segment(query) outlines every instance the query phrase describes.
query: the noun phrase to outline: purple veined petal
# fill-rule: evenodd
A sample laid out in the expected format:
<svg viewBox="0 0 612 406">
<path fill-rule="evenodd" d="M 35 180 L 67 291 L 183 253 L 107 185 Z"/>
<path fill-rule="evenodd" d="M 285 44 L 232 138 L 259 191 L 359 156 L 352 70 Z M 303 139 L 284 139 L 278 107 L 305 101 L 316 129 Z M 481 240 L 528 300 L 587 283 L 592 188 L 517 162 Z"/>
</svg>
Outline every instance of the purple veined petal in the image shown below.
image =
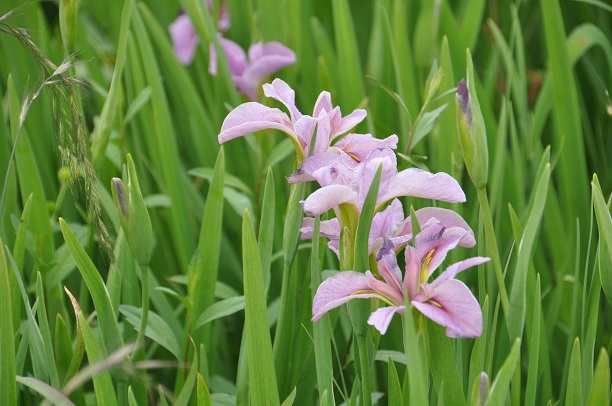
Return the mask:
<svg viewBox="0 0 612 406">
<path fill-rule="evenodd" d="M 448 228 L 458 227 L 468 231 L 459 241 L 459 245 L 463 247 L 470 248 L 476 245 L 473 231 L 464 219 L 457 213 L 455 211 L 442 208 L 432 207 L 427 207 L 417 210 L 415 213 L 420 224 L 425 224 L 429 219 L 434 218 L 438 220 L 440 224 Z"/>
<path fill-rule="evenodd" d="M 172 40 L 174 52 L 181 63 L 188 66 L 193 60 L 197 46 L 199 42 L 199 38 L 190 19 L 187 14 L 180 14 L 169 27 L 169 32 Z"/>
<path fill-rule="evenodd" d="M 397 136 L 393 135 L 383 140 L 375 138 L 370 134 L 356 134 L 350 133 L 334 144 L 334 147 L 338 148 L 348 154 L 354 159 L 359 162 L 366 160 L 375 149 L 388 148 L 396 148 L 397 144 Z"/>
<path fill-rule="evenodd" d="M 490 261 L 490 258 L 486 257 L 474 257 L 455 263 L 446 268 L 446 270 L 435 279 L 429 286 L 434 289 L 441 285 L 445 281 L 455 278 L 457 274 L 467 269 L 481 264 Z"/>
<path fill-rule="evenodd" d="M 428 278 L 436 268 L 444 261 L 449 251 L 455 248 L 461 238 L 466 232 L 464 229 L 457 227 L 449 229 L 438 223 L 432 223 L 431 219 L 423 228 L 419 234 L 415 238 L 415 246 L 423 261 L 433 251 L 426 266 Z"/>
<path fill-rule="evenodd" d="M 327 91 L 322 91 L 318 97 L 315 103 L 313 111 L 313 117 L 318 117 L 321 111 L 331 112 L 333 108 L 331 101 L 331 94 Z"/>
<path fill-rule="evenodd" d="M 418 292 L 420 284 L 419 282 L 421 265 L 421 258 L 417 249 L 411 246 L 406 246 L 405 255 L 405 259 L 406 267 L 403 284 L 404 291 L 407 292 L 410 299 L 414 300 Z"/>
<path fill-rule="evenodd" d="M 316 155 L 320 154 L 324 152 L 329 148 L 330 140 L 330 132 L 331 130 L 329 118 L 326 112 L 322 111 L 317 118 L 317 133 L 315 143 L 312 153 L 312 155 Z"/>
<path fill-rule="evenodd" d="M 315 216 L 320 215 L 337 206 L 344 203 L 347 203 L 356 205 L 358 200 L 358 194 L 351 187 L 344 185 L 329 185 L 315 191 L 303 202 L 303 209 L 306 215 L 314 217 Z"/>
<path fill-rule="evenodd" d="M 380 194 L 387 190 L 389 182 L 394 178 L 397 172 L 395 155 L 391 149 L 379 149 L 370 154 L 367 160 L 360 163 L 356 170 L 359 187 L 359 211 L 365 201 L 375 175 L 380 165 L 382 165 L 382 171 L 380 181 L 378 202 L 380 198 Z"/>
<path fill-rule="evenodd" d="M 397 263 L 397 259 L 393 250 L 393 247 L 389 240 L 385 240 L 385 243 L 381 249 L 381 255 L 377 256 L 378 266 L 378 272 L 393 289 L 399 293 L 398 297 L 394 299 L 400 302 L 404 301 L 403 300 L 402 275 Z"/>
<path fill-rule="evenodd" d="M 474 247 L 476 243 L 472 229 L 459 214 L 451 210 L 435 207 L 427 207 L 418 210 L 415 212 L 418 222 L 421 227 L 432 220 L 448 228 L 454 228 L 456 227 L 464 229 L 466 232 L 459 241 L 459 245 L 468 248 Z M 400 228 L 395 238 L 406 243 L 412 239 L 412 232 L 411 217 L 408 217 Z M 396 245 L 400 242 L 393 241 Z"/>
<path fill-rule="evenodd" d="M 276 129 L 285 132 L 297 142 L 298 142 L 292 126 L 288 116 L 278 109 L 269 107 L 253 102 L 248 102 L 238 106 L 227 115 L 222 125 L 220 134 L 218 136 L 219 143 L 223 143 L 232 139 L 254 132 L 265 129 Z"/>
<path fill-rule="evenodd" d="M 312 321 L 315 322 L 321 318 L 328 311 L 356 298 L 365 298 L 380 297 L 377 293 L 371 291 L 365 274 L 352 271 L 342 271 L 322 282 L 319 286 L 313 300 L 313 314 Z"/>
<path fill-rule="evenodd" d="M 470 290 L 463 282 L 455 279 L 449 279 L 430 291 L 426 285 L 423 286 L 428 297 L 426 302 L 412 301 L 411 303 L 428 318 L 445 327 L 447 336 L 453 338 L 477 338 L 482 332 L 482 314 L 480 306 Z M 432 300 L 436 304 L 431 303 Z"/>
<path fill-rule="evenodd" d="M 262 82 L 270 75 L 287 66 L 294 64 L 296 61 L 296 57 L 294 53 L 287 48 L 284 47 L 290 54 L 282 53 L 277 54 L 273 53 L 264 53 L 262 56 L 255 60 L 251 59 L 250 64 L 244 71 L 242 75 L 245 86 L 249 92 L 256 94 Z M 268 43 L 263 46 L 266 47 L 272 43 Z"/>
<path fill-rule="evenodd" d="M 290 113 L 292 123 L 295 123 L 302 115 L 295 105 L 295 92 L 287 83 L 280 79 L 276 78 L 271 84 L 263 84 L 264 95 L 267 97 L 273 98 L 284 104 Z"/>
<path fill-rule="evenodd" d="M 367 115 L 367 111 L 362 109 L 356 109 L 348 115 L 342 118 L 341 119 L 339 125 L 333 130 L 332 139 L 349 131 L 363 121 Z"/>
<path fill-rule="evenodd" d="M 378 309 L 371 314 L 368 319 L 368 324 L 374 326 L 381 334 L 385 334 L 392 319 L 395 313 L 405 313 L 405 306 L 391 306 L 389 307 L 382 307 Z"/>
<path fill-rule="evenodd" d="M 379 205 L 396 197 L 407 196 L 451 202 L 465 202 L 465 194 L 456 180 L 449 175 L 442 172 L 434 174 L 415 168 L 410 168 L 400 172 L 390 181 L 387 189 L 384 195 L 380 197 Z"/>
<path fill-rule="evenodd" d="M 316 180 L 314 173 L 321 168 L 332 167 L 339 168 L 342 164 L 340 153 L 329 151 L 307 157 L 302 163 L 299 169 L 287 179 L 290 184 Z"/>
<path fill-rule="evenodd" d="M 329 220 L 320 221 L 320 227 L 319 231 L 321 236 L 325 237 L 331 240 L 335 240 L 339 239 L 340 233 L 340 225 L 337 217 Z M 301 230 L 300 228 L 301 235 L 301 239 L 311 239 L 313 236 L 315 219 L 311 217 L 305 217 L 303 220 Z"/>
<path fill-rule="evenodd" d="M 384 210 L 375 214 L 372 221 L 369 237 L 370 254 L 372 253 L 377 241 L 386 238 L 390 238 L 395 236 L 395 233 L 404 219 L 404 214 L 402 205 L 399 199 L 394 199 L 390 205 Z"/>
<path fill-rule="evenodd" d="M 391 302 L 396 305 L 399 305 L 404 302 L 404 298 L 403 293 L 401 288 L 401 284 L 393 283 L 387 283 L 387 281 L 382 281 L 374 277 L 370 271 L 366 271 L 365 274 L 369 285 L 371 290 L 380 294 L 381 298 L 384 298 L 386 302 L 392 301 Z M 393 278 L 392 276 L 387 275 L 388 277 Z"/>
<path fill-rule="evenodd" d="M 300 142 L 304 149 L 305 155 L 308 155 L 310 143 L 314 134 L 316 127 L 317 123 L 317 119 L 309 116 L 303 115 L 293 124 L 294 130 Z"/>
<path fill-rule="evenodd" d="M 293 58 L 295 63 L 296 56 L 294 52 L 290 49 L 281 43 L 276 41 L 265 42 L 261 42 L 261 41 L 250 46 L 248 53 L 249 61 L 252 63 L 254 63 L 260 59 L 270 56 L 275 56 Z"/>
<path fill-rule="evenodd" d="M 328 247 L 335 253 L 338 259 L 340 259 L 339 246 L 339 239 L 333 239 L 335 240 L 330 240 L 328 243 Z"/>
<path fill-rule="evenodd" d="M 228 63 L 229 70 L 232 76 L 241 76 L 247 67 L 248 66 L 245 52 L 238 44 L 228 39 L 219 36 L 219 42 L 222 48 Z M 212 42 L 210 45 L 210 52 L 209 73 L 213 75 L 217 75 L 217 59 L 216 48 Z"/>
</svg>

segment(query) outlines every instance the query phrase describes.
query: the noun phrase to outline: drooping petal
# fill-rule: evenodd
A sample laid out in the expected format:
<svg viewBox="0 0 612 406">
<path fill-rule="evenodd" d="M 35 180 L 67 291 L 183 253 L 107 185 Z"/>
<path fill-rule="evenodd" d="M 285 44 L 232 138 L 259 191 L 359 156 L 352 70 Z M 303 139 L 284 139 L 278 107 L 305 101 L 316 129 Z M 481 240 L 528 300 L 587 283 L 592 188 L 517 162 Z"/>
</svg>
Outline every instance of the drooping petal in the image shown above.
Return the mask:
<svg viewBox="0 0 612 406">
<path fill-rule="evenodd" d="M 382 165 L 382 169 L 379 190 L 379 196 L 377 200 L 380 199 L 380 193 L 386 189 L 388 184 L 395 176 L 397 172 L 395 155 L 391 149 L 377 149 L 371 153 L 369 157 L 358 166 L 355 171 L 359 186 L 359 211 L 363 204 L 371 187 L 373 179 L 380 165 Z"/>
<path fill-rule="evenodd" d="M 199 38 L 190 19 L 187 14 L 180 14 L 169 27 L 169 32 L 172 40 L 174 52 L 181 63 L 188 66 L 193 60 L 197 46 L 199 42 Z"/>
<path fill-rule="evenodd" d="M 392 319 L 395 313 L 405 313 L 405 306 L 390 306 L 388 307 L 382 307 L 378 309 L 371 314 L 368 319 L 368 324 L 374 326 L 381 334 L 385 334 Z"/>
<path fill-rule="evenodd" d="M 384 139 L 378 139 L 369 134 L 348 134 L 336 143 L 335 142 L 334 147 L 338 148 L 348 154 L 354 159 L 359 162 L 366 160 L 375 149 L 387 148 L 394 149 L 396 148 L 398 139 L 397 135 L 392 135 Z"/>
<path fill-rule="evenodd" d="M 329 185 L 315 191 L 303 202 L 303 209 L 305 214 L 313 217 L 324 213 L 329 210 L 343 203 L 357 204 L 358 200 L 358 193 L 348 186 L 342 185 Z"/>
<path fill-rule="evenodd" d="M 379 204 L 383 203 L 397 197 L 404 196 L 409 196 L 451 202 L 465 202 L 465 194 L 456 180 L 449 175 L 442 172 L 434 174 L 415 168 L 410 168 L 400 172 L 395 176 L 390 181 L 384 195 L 379 198 Z"/>
<path fill-rule="evenodd" d="M 339 239 L 340 231 L 340 226 L 339 222 L 337 218 L 333 218 L 333 219 L 321 221 L 320 224 L 320 235 L 327 238 L 331 240 Z M 315 219 L 310 217 L 303 218 L 302 227 L 300 230 L 301 234 L 301 239 L 310 239 L 313 237 L 314 229 L 314 225 Z"/>
<path fill-rule="evenodd" d="M 447 228 L 453 228 L 458 227 L 467 231 L 459 241 L 460 246 L 468 248 L 475 246 L 476 242 L 474 237 L 474 233 L 465 220 L 457 213 L 455 211 L 436 207 L 428 207 L 417 210 L 415 213 L 420 224 L 425 224 L 429 219 L 434 218 L 441 224 Z"/>
<path fill-rule="evenodd" d="M 239 77 L 244 72 L 248 65 L 247 62 L 246 55 L 242 47 L 233 41 L 219 36 L 219 42 L 222 48 L 228 63 L 228 67 L 230 72 L 233 77 L 235 76 Z M 217 75 L 217 59 L 216 48 L 212 42 L 210 45 L 210 50 L 209 73 L 213 75 Z"/>
<path fill-rule="evenodd" d="M 238 106 L 228 114 L 223 123 L 218 137 L 219 143 L 223 143 L 232 139 L 254 132 L 265 129 L 277 129 L 286 133 L 297 142 L 297 140 L 288 116 L 280 110 L 275 108 L 271 108 L 254 102 L 248 102 Z"/>
<path fill-rule="evenodd" d="M 267 97 L 273 98 L 282 103 L 286 106 L 290 113 L 292 122 L 295 123 L 302 115 L 295 105 L 295 92 L 287 83 L 280 79 L 276 78 L 269 84 L 263 84 L 264 95 Z"/>
<path fill-rule="evenodd" d="M 327 279 L 320 284 L 313 300 L 313 314 L 312 321 L 315 322 L 321 318 L 328 311 L 356 298 L 363 298 L 380 297 L 376 292 L 371 291 L 365 274 L 352 271 L 343 271 Z"/>
<path fill-rule="evenodd" d="M 444 282 L 435 288 L 431 288 L 431 286 L 424 285 L 424 289 L 427 299 L 423 301 L 412 301 L 411 303 L 427 317 L 439 324 L 446 327 L 446 333 L 448 337 L 455 338 L 463 337 L 466 338 L 475 338 L 481 335 L 482 329 L 482 313 L 479 304 L 467 286 L 461 281 L 454 279 L 449 279 Z"/>
<path fill-rule="evenodd" d="M 260 43 L 251 46 L 249 50 L 249 65 L 242 74 L 242 87 L 240 91 L 249 96 L 253 100 L 257 100 L 257 92 L 264 79 L 273 73 L 287 66 L 295 63 L 296 57 L 292 50 L 277 42 Z"/>
<path fill-rule="evenodd" d="M 314 173 L 323 168 L 336 168 L 337 172 L 342 164 L 341 157 L 339 153 L 327 151 L 307 157 L 302 163 L 299 169 L 287 179 L 290 184 L 316 180 L 324 187 L 330 183 L 322 183 L 323 179 L 316 178 Z"/>
<path fill-rule="evenodd" d="M 457 274 L 467 269 L 481 264 L 490 261 L 490 258 L 486 257 L 474 257 L 455 263 L 451 265 L 429 285 L 433 288 L 437 287 L 447 280 L 454 279 Z"/>
</svg>

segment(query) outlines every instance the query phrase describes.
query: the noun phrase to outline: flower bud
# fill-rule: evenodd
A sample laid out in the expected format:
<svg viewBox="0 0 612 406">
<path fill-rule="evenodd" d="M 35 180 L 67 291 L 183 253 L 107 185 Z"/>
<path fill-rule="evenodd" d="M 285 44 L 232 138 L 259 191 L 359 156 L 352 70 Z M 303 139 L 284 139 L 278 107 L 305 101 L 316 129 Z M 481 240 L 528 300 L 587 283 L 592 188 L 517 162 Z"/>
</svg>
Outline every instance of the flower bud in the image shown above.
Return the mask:
<svg viewBox="0 0 612 406">
<path fill-rule="evenodd" d="M 478 390 L 478 398 L 476 404 L 479 405 L 483 405 L 487 404 L 488 399 L 490 390 L 489 381 L 488 375 L 484 372 L 481 372 L 480 379 L 480 384 Z"/>
<path fill-rule="evenodd" d="M 77 12 L 77 0 L 60 0 L 59 9 L 59 21 L 61 34 L 65 50 L 67 54 L 71 54 L 74 50 L 76 39 L 77 24 L 76 20 Z"/>
<path fill-rule="evenodd" d="M 484 188 L 487 184 L 488 170 L 488 151 L 485 125 L 478 100 L 475 87 L 472 62 L 469 50 L 467 50 L 467 81 L 461 80 L 457 86 L 456 103 L 457 113 L 457 128 L 459 136 L 459 143 L 468 173 L 473 182 L 478 189 Z"/>
<path fill-rule="evenodd" d="M 113 196 L 119 215 L 121 225 L 133 254 L 140 266 L 145 266 L 149 264 L 151 258 L 153 245 L 153 233 L 151 221 L 141 193 L 135 168 L 131 155 L 127 154 L 127 188 L 122 179 L 116 178 L 112 178 L 111 187 Z"/>
</svg>

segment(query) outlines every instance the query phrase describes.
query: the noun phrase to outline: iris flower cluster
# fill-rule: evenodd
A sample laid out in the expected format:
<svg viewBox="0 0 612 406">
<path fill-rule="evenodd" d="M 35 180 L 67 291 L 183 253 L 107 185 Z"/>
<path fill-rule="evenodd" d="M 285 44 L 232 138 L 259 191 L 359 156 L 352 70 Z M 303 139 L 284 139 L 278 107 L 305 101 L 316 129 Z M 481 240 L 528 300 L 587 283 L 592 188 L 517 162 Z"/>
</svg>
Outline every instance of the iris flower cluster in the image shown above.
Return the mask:
<svg viewBox="0 0 612 406">
<path fill-rule="evenodd" d="M 353 128 L 365 119 L 367 111 L 358 109 L 343 117 L 339 106 L 333 106 L 330 94 L 324 91 L 319 95 L 311 115 L 302 114 L 295 104 L 295 91 L 281 79 L 275 79 L 272 83 L 263 85 L 264 95 L 278 101 L 286 107 L 288 113 L 254 102 L 244 103 L 228 113 L 218 137 L 220 143 L 263 129 L 277 129 L 287 134 L 293 142 L 297 154 L 298 170 L 287 178 L 289 183 L 315 181 L 321 186 L 301 202 L 306 216 L 301 227 L 302 239 L 313 238 L 315 217 L 333 209 L 336 218 L 320 222 L 320 235 L 329 239 L 328 247 L 340 257 L 341 249 L 340 234 L 345 227 L 354 235 L 365 200 L 376 173 L 381 167 L 381 174 L 375 212 L 370 229 L 368 251 L 372 270 L 362 273 L 346 269 L 325 280 L 318 288 L 313 301 L 313 322 L 319 320 L 325 313 L 353 299 L 376 298 L 388 305 L 373 312 L 367 322 L 385 334 L 395 312 L 404 314 L 407 305 L 445 327 L 448 337 L 478 337 L 482 330 L 482 313 L 476 298 L 464 283 L 456 279 L 456 275 L 466 269 L 486 262 L 490 258 L 474 257 L 451 265 L 434 279 L 432 274 L 442 263 L 450 250 L 460 246 L 469 248 L 475 245 L 474 233 L 462 217 L 454 211 L 433 207 L 417 210 L 414 216 L 405 217 L 400 197 L 408 196 L 456 203 L 466 201 L 465 194 L 456 180 L 446 173 L 434 173 L 414 168 L 398 171 L 395 151 L 399 139 L 395 134 L 381 140 L 369 134 L 349 133 Z M 396 259 L 404 251 L 405 269 L 401 270 Z M 413 234 L 413 218 L 418 222 L 420 231 Z"/>
<path fill-rule="evenodd" d="M 265 42 L 258 42 L 250 46 L 247 54 L 238 43 L 223 37 L 222 33 L 230 29 L 230 18 L 226 3 L 221 3 L 219 13 L 217 26 L 219 43 L 228 63 L 230 73 L 237 90 L 251 100 L 258 100 L 259 96 L 258 91 L 263 81 L 270 75 L 287 66 L 294 64 L 296 60 L 295 52 L 277 41 Z M 196 50 L 200 40 L 190 19 L 185 13 L 181 12 L 169 28 L 175 54 L 180 62 L 185 65 L 191 64 L 194 58 Z M 217 54 L 215 46 L 211 43 L 209 47 L 209 74 L 217 75 Z M 210 11 L 212 8 L 212 0 L 207 0 L 207 5 Z"/>
</svg>

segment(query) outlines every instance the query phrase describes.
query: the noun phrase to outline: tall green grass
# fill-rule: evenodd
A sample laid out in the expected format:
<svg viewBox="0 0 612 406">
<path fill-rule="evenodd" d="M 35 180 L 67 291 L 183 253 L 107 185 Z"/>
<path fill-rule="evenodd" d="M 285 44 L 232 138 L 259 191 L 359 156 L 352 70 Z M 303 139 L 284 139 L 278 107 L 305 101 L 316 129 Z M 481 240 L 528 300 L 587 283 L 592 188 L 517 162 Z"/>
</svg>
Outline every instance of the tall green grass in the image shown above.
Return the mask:
<svg viewBox="0 0 612 406">
<path fill-rule="evenodd" d="M 393 322 L 384 337 L 363 322 L 371 301 L 333 311 L 314 324 L 310 321 L 313 293 L 322 280 L 343 267 L 320 238 L 300 242 L 301 201 L 315 186 L 289 186 L 285 178 L 296 169 L 291 144 L 280 134 L 253 135 L 219 146 L 216 138 L 226 114 L 244 100 L 236 91 L 222 56 L 219 76 L 208 75 L 209 41 L 217 45 L 214 16 L 201 1 L 130 0 L 26 2 L 6 0 L 0 9 L 0 94 L 0 392 L 3 404 L 102 404 L 302 405 L 362 404 L 611 405 L 610 358 L 612 351 L 612 218 L 610 214 L 612 147 L 612 14 L 608 5 L 597 1 L 381 1 L 226 0 L 233 25 L 225 35 L 246 47 L 259 40 L 278 40 L 296 51 L 298 62 L 277 74 L 295 88 L 297 106 L 308 115 L 319 93 L 327 89 L 345 114 L 358 107 L 368 109 L 368 119 L 356 129 L 382 137 L 399 134 L 399 167 L 416 166 L 451 173 L 466 190 L 467 203 L 443 206 L 459 211 L 476 232 L 477 248 L 452 255 L 457 260 L 478 254 L 494 260 L 461 277 L 476 294 L 483 309 L 483 335 L 475 340 L 447 338 L 440 327 L 410 314 Z M 131 153 L 154 232 L 154 253 L 149 267 L 140 267 L 123 232 L 111 194 L 111 177 L 121 177 L 127 153 Z M 482 111 L 489 160 L 487 185 L 474 185 L 464 163 L 456 129 L 455 86 L 467 74 Z M 189 14 L 201 39 L 193 64 L 183 67 L 174 56 L 167 29 L 181 7 Z M 367 224 L 358 224 L 356 251 L 347 263 L 363 272 L 369 265 L 359 248 L 367 244 Z M 432 202 L 409 200 L 415 210 Z"/>
</svg>

